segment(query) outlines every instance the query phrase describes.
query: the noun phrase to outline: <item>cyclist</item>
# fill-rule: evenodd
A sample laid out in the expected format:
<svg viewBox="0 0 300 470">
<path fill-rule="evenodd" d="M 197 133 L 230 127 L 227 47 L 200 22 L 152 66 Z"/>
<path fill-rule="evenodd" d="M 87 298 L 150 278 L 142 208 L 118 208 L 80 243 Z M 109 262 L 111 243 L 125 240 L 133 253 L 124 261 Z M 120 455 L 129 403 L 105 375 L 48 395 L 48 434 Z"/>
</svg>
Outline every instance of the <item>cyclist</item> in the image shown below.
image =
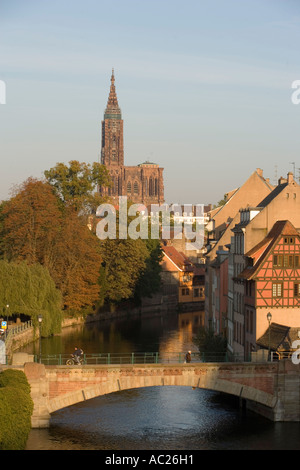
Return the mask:
<svg viewBox="0 0 300 470">
<path fill-rule="evenodd" d="M 80 359 L 83 357 L 83 353 L 82 349 L 81 349 L 77 347 L 76 346 L 73 354 L 74 355 L 72 355 L 74 359 L 75 363 L 79 364 L 80 363 Z"/>
</svg>

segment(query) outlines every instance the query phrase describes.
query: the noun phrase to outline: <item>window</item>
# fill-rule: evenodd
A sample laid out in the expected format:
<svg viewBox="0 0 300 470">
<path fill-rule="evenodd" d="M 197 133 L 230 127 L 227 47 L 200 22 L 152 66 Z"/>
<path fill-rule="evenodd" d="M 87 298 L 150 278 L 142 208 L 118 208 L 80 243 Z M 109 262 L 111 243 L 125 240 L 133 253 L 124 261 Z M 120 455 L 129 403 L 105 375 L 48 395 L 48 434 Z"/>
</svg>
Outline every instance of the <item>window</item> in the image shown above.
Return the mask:
<svg viewBox="0 0 300 470">
<path fill-rule="evenodd" d="M 130 180 L 127 184 L 127 193 L 131 194 L 131 183 Z"/>
<path fill-rule="evenodd" d="M 182 288 L 182 295 L 189 295 L 189 288 Z"/>
<path fill-rule="evenodd" d="M 283 286 L 282 283 L 273 283 L 272 288 L 272 293 L 273 297 L 282 297 Z"/>
<path fill-rule="evenodd" d="M 134 182 L 134 194 L 138 194 L 138 183 L 136 182 Z"/>
<path fill-rule="evenodd" d="M 300 297 L 300 283 L 294 283 L 294 297 Z"/>
<path fill-rule="evenodd" d="M 284 237 L 284 243 L 287 244 L 294 244 L 295 242 L 295 237 Z"/>
<path fill-rule="evenodd" d="M 194 297 L 199 297 L 199 288 L 195 288 L 194 291 Z"/>
<path fill-rule="evenodd" d="M 274 255 L 273 258 L 273 266 L 276 267 L 282 267 L 283 263 L 283 256 L 281 255 Z"/>
<path fill-rule="evenodd" d="M 299 255 L 295 255 L 294 260 L 294 266 L 295 268 L 299 268 Z"/>
<path fill-rule="evenodd" d="M 291 255 L 284 255 L 284 267 L 288 267 L 289 268 L 293 267 L 293 256 Z"/>
</svg>

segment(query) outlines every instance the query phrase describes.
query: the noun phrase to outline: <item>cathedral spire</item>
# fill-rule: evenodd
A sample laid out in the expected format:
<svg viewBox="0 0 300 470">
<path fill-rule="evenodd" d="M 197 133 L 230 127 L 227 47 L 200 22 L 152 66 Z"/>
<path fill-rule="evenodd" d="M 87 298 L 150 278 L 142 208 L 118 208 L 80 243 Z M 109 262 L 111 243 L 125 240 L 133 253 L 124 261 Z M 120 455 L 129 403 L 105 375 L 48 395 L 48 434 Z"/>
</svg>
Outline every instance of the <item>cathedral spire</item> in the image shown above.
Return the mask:
<svg viewBox="0 0 300 470">
<path fill-rule="evenodd" d="M 109 117 L 110 118 L 115 115 L 116 120 L 121 118 L 121 111 L 119 107 L 118 102 L 117 96 L 115 88 L 115 84 L 114 67 L 112 70 L 111 81 L 110 90 L 108 99 L 107 106 L 105 113 L 105 118 Z"/>
</svg>

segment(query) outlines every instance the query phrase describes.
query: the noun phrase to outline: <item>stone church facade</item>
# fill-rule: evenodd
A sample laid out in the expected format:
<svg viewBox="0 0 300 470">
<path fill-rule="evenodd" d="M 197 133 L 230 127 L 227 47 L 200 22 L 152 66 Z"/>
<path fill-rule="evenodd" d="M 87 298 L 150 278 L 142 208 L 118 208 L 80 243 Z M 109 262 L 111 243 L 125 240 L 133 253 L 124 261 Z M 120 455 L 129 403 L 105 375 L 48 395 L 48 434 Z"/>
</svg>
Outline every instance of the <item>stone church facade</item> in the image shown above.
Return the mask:
<svg viewBox="0 0 300 470">
<path fill-rule="evenodd" d="M 112 184 L 110 188 L 99 187 L 100 193 L 104 196 L 109 196 L 113 203 L 118 204 L 119 200 L 119 196 L 127 196 L 128 200 L 136 203 L 143 204 L 148 207 L 152 204 L 162 204 L 164 200 L 163 168 L 160 168 L 158 164 L 148 162 L 142 163 L 136 166 L 124 166 L 124 159 L 123 120 L 116 93 L 114 71 L 112 71 L 110 90 L 107 105 L 102 123 L 101 158 L 101 163 L 106 166 L 110 175 Z"/>
</svg>

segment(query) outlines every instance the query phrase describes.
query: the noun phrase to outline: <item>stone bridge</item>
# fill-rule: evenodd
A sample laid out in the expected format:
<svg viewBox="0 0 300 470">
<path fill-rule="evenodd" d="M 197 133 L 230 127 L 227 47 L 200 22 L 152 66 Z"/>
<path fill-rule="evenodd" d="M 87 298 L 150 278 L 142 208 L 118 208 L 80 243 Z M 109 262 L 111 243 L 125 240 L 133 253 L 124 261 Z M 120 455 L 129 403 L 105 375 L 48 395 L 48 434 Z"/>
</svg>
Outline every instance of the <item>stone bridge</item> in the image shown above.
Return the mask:
<svg viewBox="0 0 300 470">
<path fill-rule="evenodd" d="M 250 408 L 274 421 L 300 421 L 300 365 L 295 365 L 289 360 L 273 363 L 207 363 L 173 364 L 119 365 L 52 366 L 28 362 L 18 369 L 23 369 L 31 386 L 31 393 L 34 403 L 34 410 L 32 418 L 32 428 L 38 428 L 48 427 L 51 413 L 68 406 L 103 395 L 128 389 L 157 386 L 184 386 L 222 392 L 237 396 Z"/>
</svg>

